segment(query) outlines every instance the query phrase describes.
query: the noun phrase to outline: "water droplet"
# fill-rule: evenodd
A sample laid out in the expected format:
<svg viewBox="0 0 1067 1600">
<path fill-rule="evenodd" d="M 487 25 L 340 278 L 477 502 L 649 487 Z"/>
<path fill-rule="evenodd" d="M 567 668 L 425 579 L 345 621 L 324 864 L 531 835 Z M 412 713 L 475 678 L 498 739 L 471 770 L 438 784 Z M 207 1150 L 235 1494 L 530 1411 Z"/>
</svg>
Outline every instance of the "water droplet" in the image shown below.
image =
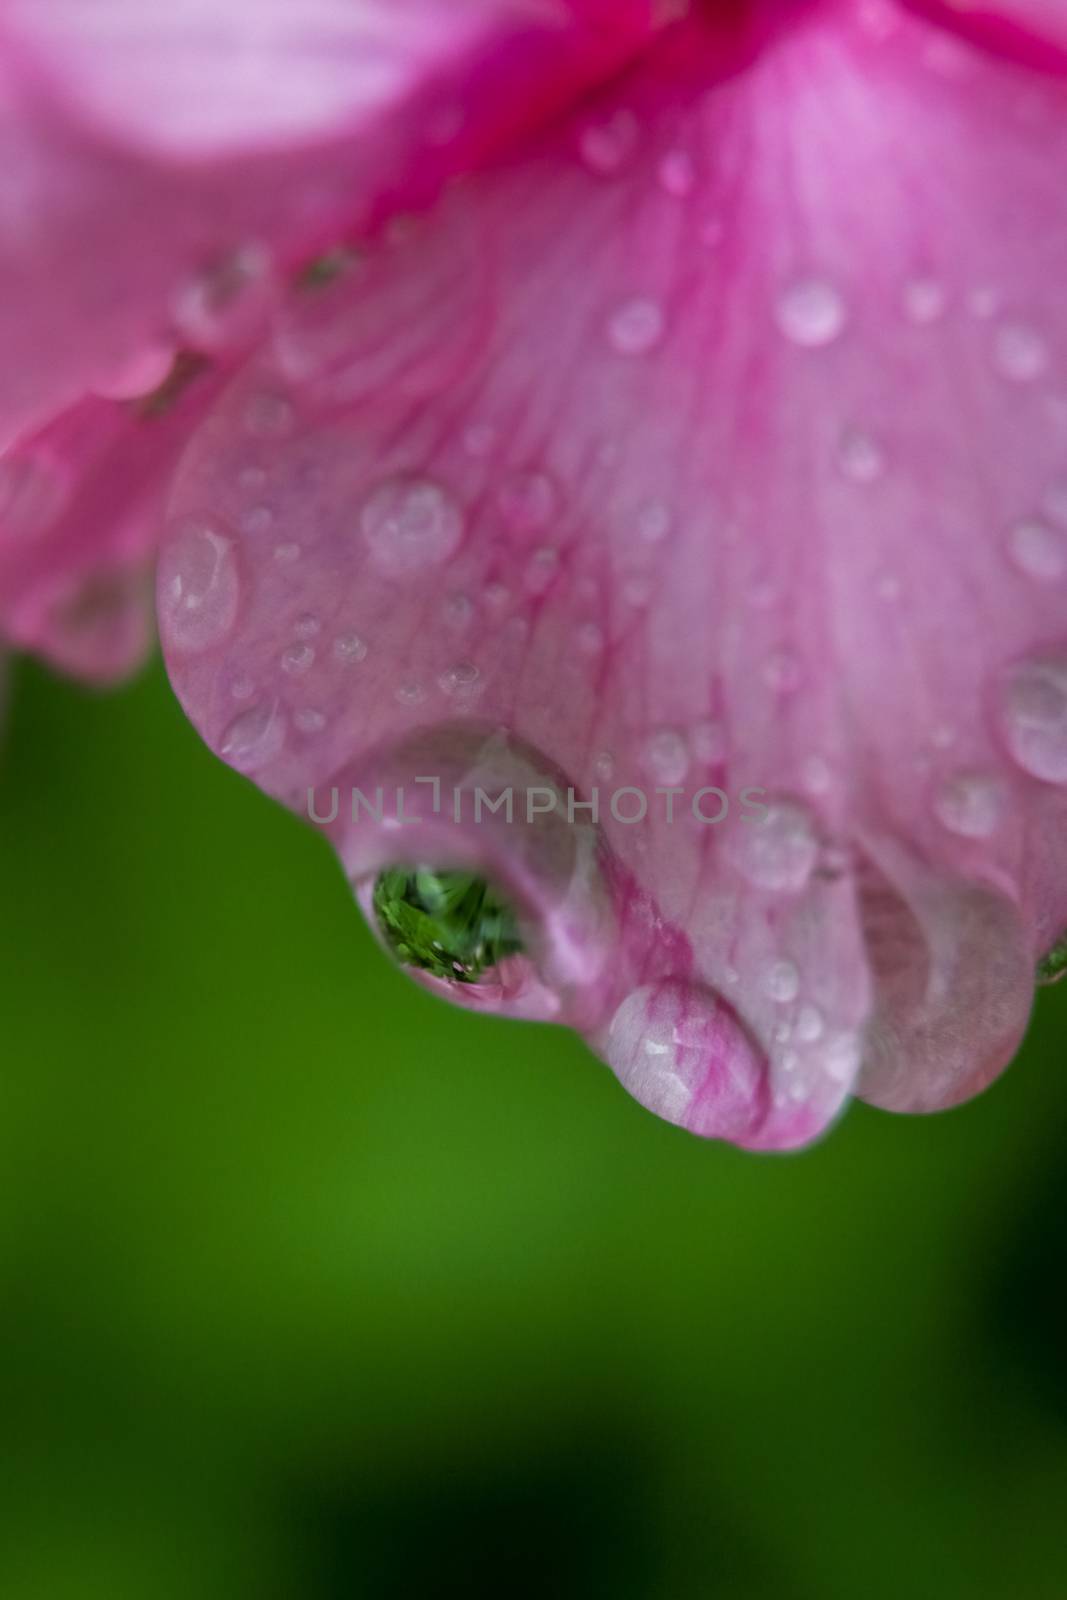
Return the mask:
<svg viewBox="0 0 1067 1600">
<path fill-rule="evenodd" d="M 995 778 L 979 774 L 957 774 L 944 782 L 935 794 L 934 807 L 937 818 L 948 831 L 965 838 L 984 839 L 991 836 L 999 825 L 1003 802 L 1003 785 Z"/>
<path fill-rule="evenodd" d="M 856 430 L 849 430 L 842 436 L 838 451 L 838 463 L 844 476 L 856 483 L 867 484 L 877 481 L 885 471 L 885 456 L 879 444 L 867 434 Z"/>
<path fill-rule="evenodd" d="M 211 352 L 231 347 L 252 336 L 268 310 L 274 293 L 269 253 L 260 245 L 255 243 L 244 246 L 193 279 L 176 296 L 172 309 L 175 326 L 185 343 L 196 349 Z"/>
<path fill-rule="evenodd" d="M 624 302 L 612 313 L 608 325 L 608 336 L 613 349 L 621 355 L 637 356 L 649 353 L 660 343 L 665 331 L 665 321 L 662 308 L 654 299 L 637 297 Z"/>
<path fill-rule="evenodd" d="M 416 682 L 408 681 L 399 685 L 394 692 L 394 698 L 401 704 L 407 707 L 415 707 L 421 704 L 426 698 L 426 691 L 422 685 Z"/>
<path fill-rule="evenodd" d="M 660 162 L 658 170 L 659 183 L 664 192 L 674 198 L 682 199 L 688 197 L 694 189 L 696 177 L 694 160 L 687 150 L 676 148 L 667 152 Z"/>
<path fill-rule="evenodd" d="M 905 286 L 902 299 L 904 312 L 908 319 L 917 325 L 924 326 L 936 323 L 944 316 L 947 306 L 947 293 L 944 286 L 937 280 L 929 277 L 912 279 Z"/>
<path fill-rule="evenodd" d="M 263 767 L 277 755 L 283 746 L 285 737 L 285 718 L 276 701 L 264 701 L 239 714 L 227 727 L 220 742 L 220 755 L 238 770 L 249 772 Z"/>
<path fill-rule="evenodd" d="M 557 573 L 559 564 L 559 553 L 553 547 L 545 546 L 534 551 L 524 573 L 524 584 L 530 595 L 539 596 L 545 593 L 551 585 Z"/>
<path fill-rule="evenodd" d="M 604 647 L 604 637 L 602 629 L 595 622 L 585 622 L 579 625 L 576 636 L 579 649 L 586 655 L 593 656 L 599 653 Z"/>
<path fill-rule="evenodd" d="M 298 543 L 291 541 L 286 541 L 274 546 L 273 556 L 276 562 L 283 565 L 290 565 L 299 560 L 303 549 Z"/>
<path fill-rule="evenodd" d="M 481 689 L 480 681 L 481 675 L 477 666 L 468 662 L 462 662 L 451 667 L 441 674 L 438 680 L 439 685 L 446 694 L 461 700 L 473 698 Z"/>
<path fill-rule="evenodd" d="M 804 888 L 810 878 L 818 856 L 818 841 L 813 817 L 808 808 L 798 801 L 779 800 L 767 803 L 766 813 L 762 818 L 742 822 L 731 837 L 731 856 L 740 870 L 756 887 L 785 892 L 798 892 Z"/>
<path fill-rule="evenodd" d="M 543 472 L 536 470 L 525 470 L 510 474 L 503 482 L 498 492 L 497 501 L 500 512 L 510 527 L 517 532 L 525 534 L 543 529 L 553 520 L 558 508 L 558 495 L 552 480 Z"/>
<path fill-rule="evenodd" d="M 810 1003 L 805 1003 L 800 1008 L 797 1014 L 794 1031 L 795 1038 L 801 1043 L 813 1043 L 821 1037 L 824 1025 L 822 1016 L 817 1007 Z"/>
<path fill-rule="evenodd" d="M 795 282 L 782 291 L 777 301 L 776 314 L 779 329 L 789 341 L 801 347 L 814 349 L 829 345 L 841 336 L 847 323 L 847 310 L 840 292 L 828 281 L 816 278 L 809 278 Z"/>
<path fill-rule="evenodd" d="M 464 516 L 455 498 L 438 483 L 423 477 L 400 477 L 383 482 L 371 492 L 360 512 L 360 530 L 380 571 L 395 576 L 407 575 L 445 563 L 458 549 L 464 531 Z"/>
<path fill-rule="evenodd" d="M 818 754 L 805 757 L 801 769 L 801 778 L 804 789 L 813 796 L 825 794 L 832 786 L 832 771 L 828 762 Z"/>
<path fill-rule="evenodd" d="M 497 581 L 487 583 L 482 594 L 486 605 L 495 615 L 500 615 L 506 608 L 511 598 L 510 591 L 507 586 Z"/>
<path fill-rule="evenodd" d="M 216 525 L 208 520 L 190 519 L 181 524 L 176 537 L 163 547 L 159 570 L 159 596 L 160 626 L 168 644 L 180 651 L 202 651 L 226 638 L 235 623 L 239 598 L 239 581 L 233 541 Z"/>
<path fill-rule="evenodd" d="M 764 979 L 764 987 L 768 997 L 779 1003 L 790 1003 L 798 996 L 800 985 L 799 973 L 795 964 L 788 960 L 781 959 L 773 962 L 766 971 Z"/>
<path fill-rule="evenodd" d="M 367 657 L 368 647 L 364 640 L 357 634 L 352 631 L 338 636 L 333 640 L 332 651 L 334 659 L 343 665 L 352 665 L 361 662 Z"/>
<path fill-rule="evenodd" d="M 1028 518 L 1015 523 L 1009 531 L 1008 548 L 1011 559 L 1023 575 L 1040 582 L 1056 582 L 1067 574 L 1067 537 L 1063 532 L 1036 518 Z"/>
<path fill-rule="evenodd" d="M 594 772 L 598 779 L 605 782 L 610 781 L 614 776 L 616 768 L 614 759 L 610 752 L 602 751 L 596 757 L 594 761 Z"/>
<path fill-rule="evenodd" d="M 317 637 L 321 630 L 321 620 L 314 613 L 304 613 L 296 619 L 294 626 L 294 632 L 297 638 L 305 640 Z"/>
<path fill-rule="evenodd" d="M 12 452 L 0 459 L 0 540 L 7 536 L 20 539 L 33 536 L 53 522 L 63 509 L 69 494 L 69 484 L 65 474 L 41 455 L 31 453 L 17 454 Z"/>
<path fill-rule="evenodd" d="M 315 658 L 315 651 L 311 646 L 305 643 L 299 643 L 287 647 L 283 652 L 281 658 L 282 669 L 290 676 L 302 676 L 312 665 Z"/>
<path fill-rule="evenodd" d="M 270 507 L 262 505 L 256 505 L 241 513 L 239 520 L 241 530 L 254 536 L 268 530 L 274 521 L 274 514 Z"/>
<path fill-rule="evenodd" d="M 312 708 L 304 708 L 296 712 L 293 719 L 295 725 L 300 732 L 309 735 L 320 732 L 324 728 L 326 721 L 325 715 L 319 710 Z"/>
<path fill-rule="evenodd" d="M 280 437 L 289 431 L 294 419 L 294 409 L 290 401 L 280 395 L 264 392 L 252 396 L 246 404 L 244 415 L 245 428 L 251 434 L 258 437 Z"/>
<path fill-rule="evenodd" d="M 1034 382 L 1046 372 L 1050 358 L 1047 344 L 1039 332 L 1029 325 L 1014 322 L 1002 325 L 996 332 L 993 344 L 993 360 L 997 371 L 1009 381 L 1021 384 Z"/>
<path fill-rule="evenodd" d="M 647 769 L 656 781 L 666 786 L 681 785 L 689 770 L 690 760 L 689 751 L 685 740 L 679 732 L 671 729 L 663 729 L 652 734 L 645 745 L 644 758 Z"/>
<path fill-rule="evenodd" d="M 642 540 L 651 545 L 663 540 L 671 530 L 672 518 L 669 507 L 661 501 L 651 501 L 640 508 L 637 515 L 637 531 Z"/>
<path fill-rule="evenodd" d="M 999 685 L 998 706 L 1001 729 L 1008 749 L 1022 770 L 1034 777 L 1053 783 L 1067 783 L 1067 656 L 1048 656 L 1018 662 L 1004 674 Z"/>
<path fill-rule="evenodd" d="M 619 109 L 609 118 L 587 124 L 579 136 L 579 148 L 582 159 L 589 170 L 600 176 L 612 176 L 621 171 L 635 153 L 639 137 L 639 128 L 636 117 L 629 110 Z"/>
<path fill-rule="evenodd" d="M 246 673 L 240 673 L 231 680 L 230 693 L 233 699 L 240 701 L 250 698 L 254 691 L 254 682 Z"/>
</svg>

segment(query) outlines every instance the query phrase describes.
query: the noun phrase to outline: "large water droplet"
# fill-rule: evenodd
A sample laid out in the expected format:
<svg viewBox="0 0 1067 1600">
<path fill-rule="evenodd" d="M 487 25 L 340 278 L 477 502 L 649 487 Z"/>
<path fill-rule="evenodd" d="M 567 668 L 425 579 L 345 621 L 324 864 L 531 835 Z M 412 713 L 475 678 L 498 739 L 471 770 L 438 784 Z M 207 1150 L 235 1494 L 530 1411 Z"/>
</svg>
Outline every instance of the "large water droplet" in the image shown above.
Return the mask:
<svg viewBox="0 0 1067 1600">
<path fill-rule="evenodd" d="M 613 1071 L 630 1094 L 653 1113 L 707 1137 L 740 1138 L 754 1129 L 766 1109 L 765 1061 L 732 1012 L 711 990 L 677 980 L 639 988 L 622 1001 L 611 1021 L 604 1044 L 604 1054 Z"/>
<path fill-rule="evenodd" d="M 665 328 L 664 312 L 658 302 L 649 298 L 637 297 L 625 302 L 612 313 L 608 325 L 608 337 L 613 348 L 621 355 L 636 356 L 651 352 L 661 341 Z"/>
<path fill-rule="evenodd" d="M 333 640 L 332 651 L 334 659 L 344 666 L 356 664 L 364 660 L 368 652 L 368 647 L 365 641 L 357 634 L 352 631 L 338 636 Z"/>
<path fill-rule="evenodd" d="M 731 837 L 730 853 L 739 870 L 757 887 L 784 892 L 798 892 L 806 886 L 817 861 L 819 847 L 814 819 L 809 809 L 799 801 L 777 800 L 766 803 L 766 813 L 762 817 L 741 822 Z"/>
<path fill-rule="evenodd" d="M 161 630 L 168 645 L 181 651 L 199 651 L 209 648 L 227 636 L 235 623 L 239 599 L 239 578 L 233 541 L 213 521 L 190 519 L 182 523 L 177 534 L 163 549 L 159 570 L 159 609 Z"/>
<path fill-rule="evenodd" d="M 464 514 L 452 494 L 432 479 L 412 476 L 392 479 L 377 486 L 365 501 L 360 514 L 361 532 L 379 569 L 389 575 L 404 576 L 443 564 L 454 554 L 464 533 Z"/>
<path fill-rule="evenodd" d="M 1016 663 L 1003 675 L 998 688 L 998 707 L 1000 726 L 1008 749 L 1020 767 L 1031 776 L 1054 783 L 1067 783 L 1067 656 L 1046 656 Z"/>
<path fill-rule="evenodd" d="M 239 714 L 227 727 L 221 739 L 219 748 L 221 756 L 238 770 L 249 772 L 260 769 L 276 756 L 284 745 L 286 728 L 284 714 L 276 701 L 264 701 Z"/>
<path fill-rule="evenodd" d="M 1067 575 L 1067 535 L 1037 518 L 1028 518 L 1015 523 L 1009 531 L 1008 550 L 1012 561 L 1023 575 L 1039 582 L 1055 582 Z"/>
<path fill-rule="evenodd" d="M 776 319 L 780 330 L 790 342 L 802 347 L 814 349 L 832 344 L 843 333 L 847 320 L 847 309 L 841 294 L 835 286 L 823 279 L 809 278 L 797 281 L 785 288 L 779 296 L 776 306 Z"/>
</svg>

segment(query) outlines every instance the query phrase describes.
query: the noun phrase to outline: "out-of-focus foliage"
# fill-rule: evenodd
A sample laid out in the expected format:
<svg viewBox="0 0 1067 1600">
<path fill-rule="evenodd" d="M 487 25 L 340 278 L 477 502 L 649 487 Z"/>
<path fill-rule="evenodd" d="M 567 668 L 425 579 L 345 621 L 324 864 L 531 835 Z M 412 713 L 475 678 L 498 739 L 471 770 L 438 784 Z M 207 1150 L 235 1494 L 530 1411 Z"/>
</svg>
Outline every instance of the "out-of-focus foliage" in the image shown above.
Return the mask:
<svg viewBox="0 0 1067 1600">
<path fill-rule="evenodd" d="M 906 1595 L 1058 1600 L 1063 1592 L 1062 1511 L 1067 1499 L 1067 1345 L 1063 1325 L 1067 993 L 1044 995 L 1025 1055 L 983 1100 L 946 1116 L 901 1121 L 857 1107 L 826 1143 L 796 1158 L 755 1158 L 698 1142 L 643 1113 L 570 1036 L 453 1012 L 392 972 L 366 932 L 326 844 L 207 755 L 174 706 L 158 671 L 116 699 L 96 700 L 22 670 L 0 784 L 0 1453 L 0 1588 L 5 1600 L 285 1600 L 496 1595 L 633 1600 L 897 1600 Z"/>
</svg>

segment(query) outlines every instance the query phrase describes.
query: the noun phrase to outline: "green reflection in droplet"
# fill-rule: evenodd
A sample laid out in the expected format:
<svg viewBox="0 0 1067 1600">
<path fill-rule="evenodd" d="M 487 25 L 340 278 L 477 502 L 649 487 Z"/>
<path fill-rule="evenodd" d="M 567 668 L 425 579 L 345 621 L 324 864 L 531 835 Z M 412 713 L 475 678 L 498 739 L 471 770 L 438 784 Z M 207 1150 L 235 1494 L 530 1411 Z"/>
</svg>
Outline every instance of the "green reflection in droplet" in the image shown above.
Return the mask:
<svg viewBox="0 0 1067 1600">
<path fill-rule="evenodd" d="M 380 873 L 373 894 L 374 912 L 387 945 L 401 963 L 451 982 L 472 984 L 506 957 L 523 951 L 515 911 L 493 886 L 479 876 L 455 870 L 438 871 L 424 866 L 395 865 Z"/>
</svg>

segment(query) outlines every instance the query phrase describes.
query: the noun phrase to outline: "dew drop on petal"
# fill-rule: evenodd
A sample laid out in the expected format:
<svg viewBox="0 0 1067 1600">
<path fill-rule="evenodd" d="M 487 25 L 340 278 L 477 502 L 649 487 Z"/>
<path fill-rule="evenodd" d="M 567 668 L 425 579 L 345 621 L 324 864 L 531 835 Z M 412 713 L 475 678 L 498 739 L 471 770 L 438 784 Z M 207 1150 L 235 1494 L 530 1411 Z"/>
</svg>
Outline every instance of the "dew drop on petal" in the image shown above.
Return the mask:
<svg viewBox="0 0 1067 1600">
<path fill-rule="evenodd" d="M 282 396 L 264 391 L 253 396 L 247 402 L 244 413 L 244 424 L 247 431 L 254 436 L 272 438 L 281 436 L 288 432 L 294 421 L 294 410 L 291 402 Z"/>
<path fill-rule="evenodd" d="M 480 671 L 476 665 L 463 661 L 451 667 L 441 674 L 438 681 L 443 692 L 459 699 L 469 698 L 480 689 Z"/>
<path fill-rule="evenodd" d="M 307 643 L 297 643 L 286 648 L 281 657 L 281 667 L 290 676 L 300 676 L 310 669 L 315 659 L 314 649 Z"/>
<path fill-rule="evenodd" d="M 345 666 L 359 663 L 365 659 L 368 652 L 368 646 L 361 636 L 353 632 L 349 632 L 337 636 L 332 643 L 332 654 L 335 660 Z"/>
<path fill-rule="evenodd" d="M 690 758 L 686 742 L 679 732 L 669 729 L 663 729 L 652 734 L 646 745 L 644 754 L 646 767 L 655 780 L 666 786 L 682 784 L 689 770 Z"/>
<path fill-rule="evenodd" d="M 779 329 L 790 342 L 798 346 L 813 349 L 829 345 L 840 337 L 847 323 L 847 309 L 842 296 L 835 286 L 821 278 L 806 278 L 794 282 L 781 292 L 776 303 L 776 318 Z"/>
<path fill-rule="evenodd" d="M 259 244 L 249 244 L 197 275 L 179 291 L 173 302 L 172 313 L 176 329 L 187 345 L 210 352 L 226 348 L 250 336 L 268 309 L 272 295 L 269 253 Z"/>
<path fill-rule="evenodd" d="M 873 483 L 883 475 L 885 468 L 885 459 L 883 451 L 876 441 L 867 434 L 857 430 L 848 430 L 842 437 L 838 450 L 838 464 L 843 475 L 853 482 L 861 484 Z"/>
<path fill-rule="evenodd" d="M 660 161 L 658 172 L 659 183 L 664 192 L 673 198 L 684 199 L 691 194 L 695 186 L 696 174 L 693 159 L 689 152 L 681 148 L 676 148 L 667 152 Z"/>
<path fill-rule="evenodd" d="M 1036 518 L 1027 518 L 1015 523 L 1010 529 L 1008 537 L 1008 551 L 1013 563 L 1024 576 L 1039 582 L 1055 582 L 1067 575 L 1067 534 Z"/>
<path fill-rule="evenodd" d="M 822 1034 L 824 1025 L 822 1015 L 816 1006 L 810 1003 L 804 1003 L 797 1013 L 794 1031 L 795 1038 L 801 1043 L 813 1043 L 819 1039 Z"/>
<path fill-rule="evenodd" d="M 1039 332 L 1027 324 L 1012 322 L 998 328 L 993 339 L 993 363 L 1000 375 L 1011 382 L 1022 384 L 1034 382 L 1046 372 L 1050 358 L 1047 344 Z"/>
<path fill-rule="evenodd" d="M 798 970 L 795 964 L 788 960 L 780 959 L 771 963 L 764 976 L 764 988 L 769 998 L 779 1003 L 790 1003 L 797 997 L 800 987 L 800 979 Z"/>
<path fill-rule="evenodd" d="M 665 330 L 665 320 L 662 308 L 654 299 L 637 297 L 622 303 L 612 314 L 608 323 L 608 335 L 612 348 L 621 355 L 637 356 L 649 353 L 659 345 Z"/>
<path fill-rule="evenodd" d="M 943 782 L 934 796 L 934 807 L 937 818 L 948 831 L 960 837 L 975 839 L 989 838 L 996 830 L 1000 822 L 1004 798 L 1002 785 L 996 778 L 980 774 L 957 774 Z"/>
<path fill-rule="evenodd" d="M 219 748 L 221 756 L 238 770 L 249 772 L 257 770 L 273 759 L 284 745 L 286 727 L 284 715 L 276 701 L 264 701 L 241 713 L 230 722 L 222 736 Z"/>
<path fill-rule="evenodd" d="M 809 809 L 799 801 L 777 800 L 766 803 L 765 813 L 756 819 L 741 821 L 731 839 L 730 854 L 741 873 L 755 886 L 774 891 L 798 892 L 805 887 L 815 867 L 819 849 L 814 819 Z"/>
<path fill-rule="evenodd" d="M 165 546 L 159 562 L 159 610 L 161 630 L 168 644 L 181 651 L 202 651 L 225 639 L 235 623 L 239 598 L 239 578 L 233 541 L 210 520 L 189 519 L 182 524 L 176 536 Z"/>
<path fill-rule="evenodd" d="M 372 490 L 362 507 L 359 519 L 361 533 L 379 570 L 393 576 L 408 575 L 443 564 L 454 554 L 461 541 L 465 526 L 463 512 L 452 494 L 435 481 L 421 477 L 399 477 L 380 484 Z"/>
<path fill-rule="evenodd" d="M 1033 777 L 1054 783 L 1067 783 L 1067 656 L 1047 656 L 1017 662 L 1002 676 L 998 689 L 997 707 L 1002 735 L 1009 751 L 1021 769 Z"/>
<path fill-rule="evenodd" d="M 639 125 L 633 113 L 625 109 L 619 109 L 607 118 L 587 124 L 579 136 L 579 149 L 583 162 L 590 171 L 600 176 L 613 176 L 622 170 L 636 152 L 639 138 Z"/>
<path fill-rule="evenodd" d="M 911 280 L 905 285 L 902 298 L 904 313 L 910 321 L 921 326 L 933 324 L 943 318 L 947 305 L 947 294 L 943 285 L 936 279 L 925 277 Z"/>
<path fill-rule="evenodd" d="M 498 507 L 506 523 L 518 533 L 536 532 L 544 528 L 553 520 L 558 508 L 558 495 L 552 479 L 546 473 L 536 470 L 525 470 L 510 474 L 501 484 L 497 498 Z"/>
<path fill-rule="evenodd" d="M 285 541 L 275 546 L 273 553 L 274 559 L 279 565 L 291 565 L 298 561 L 302 552 L 301 546 L 293 541 Z"/>
</svg>

